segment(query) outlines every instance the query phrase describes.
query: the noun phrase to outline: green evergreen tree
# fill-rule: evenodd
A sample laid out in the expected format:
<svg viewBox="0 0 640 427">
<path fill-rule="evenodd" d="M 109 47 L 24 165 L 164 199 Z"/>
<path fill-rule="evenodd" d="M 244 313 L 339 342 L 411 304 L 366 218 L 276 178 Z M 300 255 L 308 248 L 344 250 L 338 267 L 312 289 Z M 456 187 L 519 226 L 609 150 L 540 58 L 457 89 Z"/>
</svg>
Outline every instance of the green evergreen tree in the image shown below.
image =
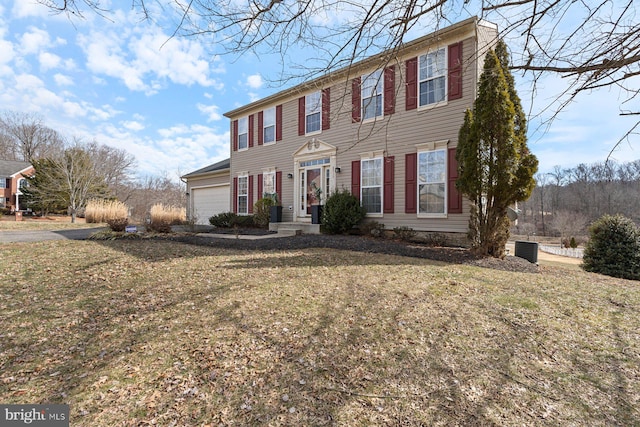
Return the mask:
<svg viewBox="0 0 640 427">
<path fill-rule="evenodd" d="M 460 130 L 456 157 L 460 171 L 456 186 L 472 203 L 469 227 L 469 235 L 472 246 L 478 253 L 501 258 L 505 256 L 505 245 L 509 235 L 508 207 L 519 201 L 528 199 L 535 186 L 534 174 L 537 170 L 538 161 L 526 145 L 526 117 L 515 89 L 514 79 L 509 70 L 509 58 L 505 43 L 500 41 L 494 50 L 489 51 L 486 55 L 483 72 L 480 78 L 478 96 L 473 105 L 473 111 L 466 111 L 463 125 Z"/>
</svg>

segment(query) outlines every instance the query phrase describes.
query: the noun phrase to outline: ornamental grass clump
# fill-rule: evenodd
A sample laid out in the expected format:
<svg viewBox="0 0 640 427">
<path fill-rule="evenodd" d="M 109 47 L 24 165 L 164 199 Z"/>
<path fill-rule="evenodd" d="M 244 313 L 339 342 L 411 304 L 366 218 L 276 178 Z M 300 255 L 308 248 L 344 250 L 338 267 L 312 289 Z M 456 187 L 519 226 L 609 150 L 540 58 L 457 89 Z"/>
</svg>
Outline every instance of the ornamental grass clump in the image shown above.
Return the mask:
<svg viewBox="0 0 640 427">
<path fill-rule="evenodd" d="M 640 280 L 640 230 L 632 220 L 621 215 L 605 215 L 593 223 L 589 229 L 590 238 L 585 248 L 582 267 L 586 271 L 598 273 L 614 277 L 636 280 Z"/>
<path fill-rule="evenodd" d="M 167 233 L 171 232 L 171 226 L 181 224 L 186 220 L 186 209 L 184 208 L 173 206 L 166 206 L 162 204 L 154 204 L 150 211 L 150 219 L 147 228 L 148 230 L 162 233 Z"/>
<path fill-rule="evenodd" d="M 121 221 L 128 218 L 128 208 L 126 204 L 118 200 L 92 199 L 87 204 L 85 211 L 85 219 L 87 223 L 107 223 L 111 220 L 116 220 Z"/>
</svg>

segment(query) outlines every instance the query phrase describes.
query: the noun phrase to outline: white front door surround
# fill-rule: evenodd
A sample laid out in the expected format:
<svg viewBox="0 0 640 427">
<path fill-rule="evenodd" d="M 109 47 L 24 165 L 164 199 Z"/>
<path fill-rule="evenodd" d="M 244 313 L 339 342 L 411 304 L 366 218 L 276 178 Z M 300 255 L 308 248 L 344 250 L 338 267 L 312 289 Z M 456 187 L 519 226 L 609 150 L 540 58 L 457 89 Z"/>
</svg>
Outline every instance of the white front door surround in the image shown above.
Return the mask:
<svg viewBox="0 0 640 427">
<path fill-rule="evenodd" d="M 293 221 L 307 222 L 311 220 L 311 206 L 317 204 L 324 204 L 328 195 L 336 189 L 335 173 L 337 148 L 316 138 L 312 138 L 293 153 L 294 165 L 294 204 Z"/>
</svg>

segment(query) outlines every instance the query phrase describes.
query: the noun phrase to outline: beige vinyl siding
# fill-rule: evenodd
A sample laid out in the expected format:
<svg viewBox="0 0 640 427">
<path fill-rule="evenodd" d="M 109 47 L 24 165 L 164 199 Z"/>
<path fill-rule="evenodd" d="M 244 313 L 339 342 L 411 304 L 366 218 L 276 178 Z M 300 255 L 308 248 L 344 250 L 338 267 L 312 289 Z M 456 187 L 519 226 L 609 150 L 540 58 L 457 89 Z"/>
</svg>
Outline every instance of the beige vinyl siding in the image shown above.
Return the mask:
<svg viewBox="0 0 640 427">
<path fill-rule="evenodd" d="M 468 230 L 469 207 L 467 201 L 463 201 L 463 214 L 449 214 L 447 218 L 420 218 L 415 214 L 405 214 L 405 154 L 417 152 L 416 145 L 449 140 L 448 148 L 456 147 L 459 129 L 463 121 L 465 109 L 471 107 L 476 93 L 477 71 L 480 67 L 473 53 L 476 49 L 474 24 L 440 38 L 435 44 L 417 49 L 413 47 L 410 51 L 400 56 L 395 64 L 395 76 L 396 92 L 395 113 L 375 122 L 351 123 L 351 81 L 340 80 L 331 86 L 331 128 L 312 136 L 326 143 L 337 147 L 336 165 L 342 172 L 335 175 L 334 186 L 339 189 L 351 189 L 351 163 L 372 151 L 384 150 L 386 156 L 395 156 L 394 187 L 394 213 L 372 218 L 390 228 L 405 225 L 421 231 L 455 232 L 464 233 Z M 405 111 L 405 61 L 437 47 L 445 47 L 460 40 L 463 34 L 463 97 L 432 108 L 421 108 Z M 295 179 L 286 178 L 288 173 L 295 174 L 293 153 L 312 138 L 298 135 L 298 97 L 306 93 L 293 93 L 286 99 L 280 97 L 279 101 L 283 106 L 283 139 L 267 146 L 257 146 L 257 125 L 254 130 L 254 140 L 256 144 L 247 151 L 231 153 L 231 183 L 240 171 L 256 176 L 271 167 L 283 172 L 282 189 L 283 221 L 291 221 L 296 207 L 293 199 Z M 273 105 L 268 104 L 249 112 L 243 110 L 242 114 L 254 114 Z M 257 195 L 257 179 L 254 179 L 254 195 Z M 352 78 L 358 76 L 360 72 L 352 74 Z M 375 71 L 372 67 L 363 71 Z M 232 121 L 238 117 L 230 117 Z"/>
</svg>

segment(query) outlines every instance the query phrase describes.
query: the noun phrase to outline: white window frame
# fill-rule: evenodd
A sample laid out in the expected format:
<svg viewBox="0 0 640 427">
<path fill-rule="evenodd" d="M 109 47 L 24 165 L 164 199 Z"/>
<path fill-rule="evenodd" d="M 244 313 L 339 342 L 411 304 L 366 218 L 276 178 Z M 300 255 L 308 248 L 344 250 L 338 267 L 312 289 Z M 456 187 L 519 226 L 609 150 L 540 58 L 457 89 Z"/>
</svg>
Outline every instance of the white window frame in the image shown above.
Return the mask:
<svg viewBox="0 0 640 427">
<path fill-rule="evenodd" d="M 263 129 L 260 130 L 263 132 L 263 144 L 265 145 L 272 144 L 276 142 L 276 107 L 272 107 L 267 109 L 263 113 Z M 272 139 L 267 140 L 267 130 L 272 127 Z"/>
<path fill-rule="evenodd" d="M 248 127 L 248 116 L 238 119 L 238 141 L 237 143 L 238 151 L 243 151 L 248 149 L 249 130 Z M 244 140 L 244 144 L 240 143 Z M 244 139 L 242 138 L 244 135 Z"/>
<path fill-rule="evenodd" d="M 417 175 L 418 179 L 417 186 L 417 214 L 421 217 L 446 217 L 447 215 L 448 204 L 447 171 L 448 162 L 447 155 L 447 147 L 418 151 L 417 156 Z M 421 197 L 421 188 L 427 185 L 442 185 L 443 203 L 443 208 L 441 212 L 434 212 L 422 211 Z M 420 167 L 422 155 L 442 153 L 442 169 L 440 179 L 431 179 L 436 175 L 431 175 L 429 171 L 422 171 Z M 437 170 L 433 172 L 437 174 Z"/>
<path fill-rule="evenodd" d="M 322 129 L 322 91 L 317 91 L 312 93 L 305 96 L 305 135 L 320 133 Z M 318 119 L 318 129 L 309 129 L 309 121 L 310 117 L 317 115 Z"/>
<path fill-rule="evenodd" d="M 384 176 L 384 164 L 383 157 L 374 157 L 372 158 L 362 158 L 360 168 L 360 199 L 363 206 L 364 194 L 365 189 L 379 188 L 380 202 L 380 208 L 378 212 L 371 212 L 367 209 L 367 216 L 382 216 L 384 204 L 384 193 L 383 195 L 384 188 L 383 184 Z M 373 164 L 379 163 L 379 168 L 378 183 L 365 183 L 365 170 L 368 168 L 364 165 Z"/>
<path fill-rule="evenodd" d="M 384 117 L 384 74 L 382 70 L 377 70 L 367 75 L 363 75 L 361 78 L 361 103 L 362 119 L 363 121 L 374 120 L 379 117 Z M 370 116 L 367 115 L 367 105 L 373 102 L 374 104 L 374 114 Z"/>
<path fill-rule="evenodd" d="M 267 172 L 263 172 L 263 186 L 262 193 L 261 197 L 267 197 L 273 194 L 277 194 L 276 187 L 276 175 L 275 171 L 269 171 Z"/>
<path fill-rule="evenodd" d="M 239 175 L 238 178 L 237 200 L 238 214 L 241 215 L 248 215 L 249 207 L 249 175 Z M 241 209 L 241 202 L 242 198 L 245 198 L 246 202 L 245 210 L 243 212 Z M 245 181 L 244 192 L 240 192 L 243 188 L 241 181 Z"/>
<path fill-rule="evenodd" d="M 447 100 L 448 83 L 447 56 L 447 49 L 443 47 L 437 50 L 428 52 L 419 56 L 418 63 L 418 74 L 417 95 L 419 108 L 430 108 L 442 104 L 446 104 Z M 422 103 L 421 94 L 422 85 L 442 78 L 444 82 L 443 95 L 442 100 L 435 100 L 432 102 L 428 102 Z M 430 65 L 427 61 L 433 61 L 435 57 L 435 62 L 432 66 L 433 68 L 429 74 Z M 442 63 L 440 67 L 438 67 L 438 59 L 442 59 Z M 426 71 L 426 75 L 424 77 L 422 72 L 423 66 Z"/>
</svg>

